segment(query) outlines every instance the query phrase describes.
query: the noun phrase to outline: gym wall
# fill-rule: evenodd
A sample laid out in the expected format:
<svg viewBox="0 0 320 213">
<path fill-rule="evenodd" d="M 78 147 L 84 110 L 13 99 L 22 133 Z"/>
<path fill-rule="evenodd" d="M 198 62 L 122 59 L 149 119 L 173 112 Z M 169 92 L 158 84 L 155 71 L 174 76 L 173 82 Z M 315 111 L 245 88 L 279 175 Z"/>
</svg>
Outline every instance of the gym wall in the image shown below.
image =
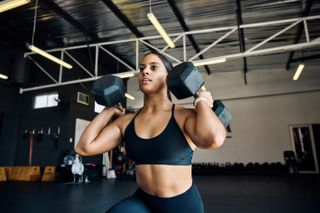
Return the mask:
<svg viewBox="0 0 320 213">
<path fill-rule="evenodd" d="M 320 92 L 314 92 L 293 94 L 237 100 L 223 101 L 232 113 L 233 118 L 231 125 L 232 133 L 230 134 L 232 138 L 228 139 L 222 147 L 216 150 L 198 150 L 195 154 L 194 161 L 201 162 L 240 162 L 244 163 L 255 162 L 261 163 L 268 162 L 280 162 L 284 163 L 283 151 L 293 149 L 291 141 L 289 124 L 313 124 L 320 123 L 320 116 L 319 112 L 320 106 Z"/>
<path fill-rule="evenodd" d="M 197 150 L 194 155 L 193 162 L 240 162 L 244 163 L 253 162 L 257 162 L 261 163 L 266 162 L 280 162 L 284 163 L 283 155 L 283 151 L 292 149 L 290 135 L 289 124 L 311 124 L 320 123 L 320 81 L 319 77 L 315 77 L 318 70 L 316 66 L 306 66 L 301 78 L 297 81 L 292 81 L 293 71 L 289 72 L 285 70 L 269 70 L 249 71 L 247 74 L 248 85 L 244 85 L 243 74 L 241 71 L 226 73 L 214 73 L 210 75 L 204 74 L 207 90 L 211 91 L 215 99 L 221 99 L 225 105 L 231 112 L 233 117 L 231 123 L 231 127 L 232 133 L 228 134 L 233 138 L 229 138 L 222 147 L 216 150 Z M 137 98 L 135 101 L 128 101 L 128 107 L 138 108 L 142 106 L 142 95 L 138 88 L 137 78 L 131 78 L 128 83 L 128 92 Z M 183 104 L 187 107 L 192 107 L 192 99 L 187 99 L 179 101 L 174 99 L 174 102 Z"/>
<path fill-rule="evenodd" d="M 14 165 L 15 151 L 15 147 L 17 138 L 16 129 L 18 128 L 16 108 L 18 104 L 17 101 L 18 93 L 18 89 L 13 88 L 6 84 L 0 84 L 0 107 L 2 110 L 2 123 L 0 131 L 1 131 L 0 138 L 0 165 Z"/>
<path fill-rule="evenodd" d="M 28 137 L 23 134 L 25 130 L 29 131 L 35 130 L 35 134 L 43 128 L 44 134 L 39 141 L 36 134 L 34 135 L 33 156 L 33 165 L 45 166 L 50 165 L 60 165 L 64 156 L 69 150 L 73 149 L 75 124 L 75 119 L 80 118 L 88 120 L 92 120 L 96 113 L 94 113 L 94 102 L 93 97 L 88 98 L 90 101 L 89 106 L 83 105 L 76 102 L 77 92 L 80 91 L 90 95 L 90 91 L 86 91 L 85 87 L 91 89 L 91 85 L 88 83 L 82 85 L 73 85 L 29 92 L 19 94 L 18 90 L 8 86 L 6 88 L 0 83 L 0 95 L 5 98 L 0 105 L 3 109 L 3 122 L 0 141 L 0 165 L 28 165 L 29 146 Z M 56 91 L 59 93 L 59 97 L 61 101 L 58 107 L 47 108 L 43 109 L 32 109 L 33 99 L 35 95 Z M 87 162 L 101 164 L 101 156 L 87 157 L 83 162 Z M 56 141 L 54 136 L 57 132 L 58 127 L 60 127 L 60 134 Z M 52 132 L 47 136 L 49 126 Z"/>
</svg>

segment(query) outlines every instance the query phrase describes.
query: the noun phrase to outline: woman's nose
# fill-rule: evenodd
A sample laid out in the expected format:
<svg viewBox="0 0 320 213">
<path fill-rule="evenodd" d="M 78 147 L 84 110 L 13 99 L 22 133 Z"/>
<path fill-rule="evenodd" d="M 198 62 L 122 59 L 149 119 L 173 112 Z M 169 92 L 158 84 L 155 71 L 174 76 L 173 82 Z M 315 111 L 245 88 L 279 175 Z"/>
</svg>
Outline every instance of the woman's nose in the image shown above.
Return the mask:
<svg viewBox="0 0 320 213">
<path fill-rule="evenodd" d="M 150 71 L 148 67 L 147 67 L 143 69 L 142 74 L 145 75 L 149 75 L 149 73 Z"/>
</svg>

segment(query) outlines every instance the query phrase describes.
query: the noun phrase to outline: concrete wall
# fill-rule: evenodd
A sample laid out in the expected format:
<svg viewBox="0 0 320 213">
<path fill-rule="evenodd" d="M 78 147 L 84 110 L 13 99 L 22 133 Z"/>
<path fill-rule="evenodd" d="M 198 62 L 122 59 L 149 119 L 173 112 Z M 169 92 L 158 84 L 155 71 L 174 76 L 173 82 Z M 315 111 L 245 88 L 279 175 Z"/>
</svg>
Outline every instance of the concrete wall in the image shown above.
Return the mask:
<svg viewBox="0 0 320 213">
<path fill-rule="evenodd" d="M 244 85 L 243 73 L 239 71 L 224 73 L 219 73 L 208 75 L 204 74 L 207 89 L 212 92 L 216 99 L 221 99 L 225 105 L 231 112 L 233 116 L 231 127 L 232 131 L 231 136 L 222 147 L 216 150 L 196 150 L 194 157 L 194 162 L 240 162 L 244 163 L 253 162 L 283 162 L 283 151 L 292 149 L 289 128 L 289 124 L 311 124 L 320 123 L 320 74 L 316 65 L 310 66 L 306 65 L 305 69 L 298 81 L 292 81 L 293 73 L 282 69 L 274 70 L 268 70 L 250 71 L 247 75 L 248 84 Z M 137 79 L 133 78 L 128 81 L 128 92 L 136 97 L 136 101 L 128 101 L 128 107 L 137 108 L 141 107 L 143 103 L 141 93 L 138 89 Z M 181 101 L 173 100 L 190 108 L 193 99 L 186 99 Z"/>
</svg>

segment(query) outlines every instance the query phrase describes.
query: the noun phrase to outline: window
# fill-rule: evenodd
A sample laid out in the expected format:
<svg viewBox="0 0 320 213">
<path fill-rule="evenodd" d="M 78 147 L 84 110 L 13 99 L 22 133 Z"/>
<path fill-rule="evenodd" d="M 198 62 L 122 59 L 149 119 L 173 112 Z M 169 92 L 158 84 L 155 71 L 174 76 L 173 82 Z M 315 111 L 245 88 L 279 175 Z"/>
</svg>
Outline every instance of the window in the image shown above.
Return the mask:
<svg viewBox="0 0 320 213">
<path fill-rule="evenodd" d="M 42 108 L 46 108 L 58 106 L 59 98 L 59 96 L 57 92 L 53 93 L 51 93 L 39 95 L 35 96 L 34 100 L 34 104 L 33 108 L 36 109 Z"/>
</svg>

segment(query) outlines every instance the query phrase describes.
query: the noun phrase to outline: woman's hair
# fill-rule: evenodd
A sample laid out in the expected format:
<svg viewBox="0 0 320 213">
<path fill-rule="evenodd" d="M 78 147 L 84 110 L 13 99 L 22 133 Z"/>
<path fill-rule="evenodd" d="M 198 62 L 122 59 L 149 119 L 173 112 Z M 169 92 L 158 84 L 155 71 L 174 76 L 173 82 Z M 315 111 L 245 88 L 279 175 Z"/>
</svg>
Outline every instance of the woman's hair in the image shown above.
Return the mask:
<svg viewBox="0 0 320 213">
<path fill-rule="evenodd" d="M 146 57 L 148 55 L 153 54 L 157 56 L 161 60 L 165 67 L 167 71 L 167 72 L 171 72 L 173 70 L 173 66 L 170 60 L 162 54 L 160 52 L 156 51 L 152 51 L 147 53 L 143 56 Z M 171 95 L 169 89 L 167 91 L 167 95 L 170 101 L 172 101 Z"/>
<path fill-rule="evenodd" d="M 151 51 L 144 55 L 144 57 L 151 54 L 157 55 L 162 62 L 165 66 L 168 72 L 170 72 L 173 68 L 173 66 L 170 60 L 162 54 L 160 52 L 156 51 Z"/>
</svg>

